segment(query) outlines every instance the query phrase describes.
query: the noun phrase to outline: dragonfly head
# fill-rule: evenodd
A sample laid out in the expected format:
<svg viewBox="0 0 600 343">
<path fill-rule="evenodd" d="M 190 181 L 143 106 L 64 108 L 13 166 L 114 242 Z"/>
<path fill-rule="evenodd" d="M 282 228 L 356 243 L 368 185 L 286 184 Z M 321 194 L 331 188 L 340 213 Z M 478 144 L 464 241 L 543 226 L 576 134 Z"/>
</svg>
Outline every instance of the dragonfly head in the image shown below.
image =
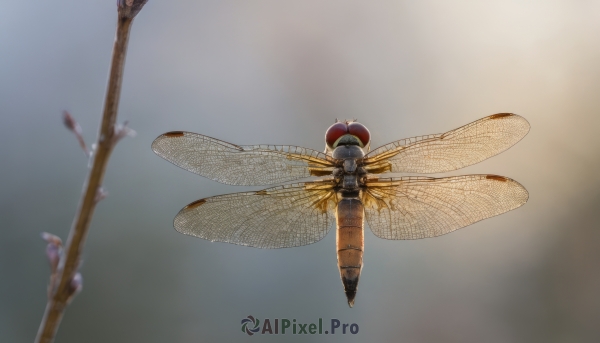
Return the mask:
<svg viewBox="0 0 600 343">
<path fill-rule="evenodd" d="M 330 152 L 339 146 L 343 146 L 356 145 L 363 149 L 368 149 L 370 141 L 370 132 L 364 125 L 354 120 L 348 121 L 350 120 L 338 121 L 328 128 L 325 134 L 326 148 L 326 152 Z"/>
</svg>

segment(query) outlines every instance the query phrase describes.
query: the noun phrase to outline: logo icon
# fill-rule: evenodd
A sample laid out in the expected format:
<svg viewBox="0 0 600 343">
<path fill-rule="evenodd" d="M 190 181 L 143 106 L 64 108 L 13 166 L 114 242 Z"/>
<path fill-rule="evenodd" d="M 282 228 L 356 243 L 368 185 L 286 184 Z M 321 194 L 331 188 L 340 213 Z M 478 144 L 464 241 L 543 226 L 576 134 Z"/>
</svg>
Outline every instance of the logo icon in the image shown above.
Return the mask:
<svg viewBox="0 0 600 343">
<path fill-rule="evenodd" d="M 249 316 L 241 321 L 242 326 L 241 327 L 241 331 L 244 332 L 250 336 L 251 336 L 256 333 L 260 330 L 259 323 L 260 325 L 260 321 L 259 319 L 255 319 L 253 316 L 249 315 Z M 253 328 L 251 328 L 247 325 L 253 325 Z"/>
</svg>

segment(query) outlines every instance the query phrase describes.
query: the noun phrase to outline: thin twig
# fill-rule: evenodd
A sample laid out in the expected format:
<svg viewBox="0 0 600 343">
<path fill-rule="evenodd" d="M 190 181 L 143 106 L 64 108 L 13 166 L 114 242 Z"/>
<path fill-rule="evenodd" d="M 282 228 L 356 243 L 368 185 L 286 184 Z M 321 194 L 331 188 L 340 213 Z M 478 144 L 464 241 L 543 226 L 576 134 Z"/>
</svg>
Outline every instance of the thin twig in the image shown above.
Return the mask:
<svg viewBox="0 0 600 343">
<path fill-rule="evenodd" d="M 101 187 L 109 157 L 118 139 L 126 135 L 120 130 L 130 130 L 125 127 L 119 128 L 115 125 L 121 89 L 122 79 L 129 34 L 133 19 L 148 0 L 118 0 L 118 19 L 116 37 L 114 45 L 110 72 L 105 101 L 103 115 L 97 143 L 93 152 L 93 162 L 85 184 L 81 200 L 70 231 L 66 246 L 55 273 L 51 278 L 49 289 L 49 297 L 45 312 L 35 341 L 48 343 L 53 341 L 67 305 L 72 298 L 81 288 L 81 276 L 78 272 L 83 248 L 88 231 L 90 222 L 99 199 L 99 194 L 104 194 Z"/>
<path fill-rule="evenodd" d="M 87 147 L 84 140 L 81 127 L 70 114 L 68 111 L 63 111 L 63 122 L 66 127 L 75 135 L 78 141 L 80 146 L 88 158 L 91 153 Z"/>
</svg>

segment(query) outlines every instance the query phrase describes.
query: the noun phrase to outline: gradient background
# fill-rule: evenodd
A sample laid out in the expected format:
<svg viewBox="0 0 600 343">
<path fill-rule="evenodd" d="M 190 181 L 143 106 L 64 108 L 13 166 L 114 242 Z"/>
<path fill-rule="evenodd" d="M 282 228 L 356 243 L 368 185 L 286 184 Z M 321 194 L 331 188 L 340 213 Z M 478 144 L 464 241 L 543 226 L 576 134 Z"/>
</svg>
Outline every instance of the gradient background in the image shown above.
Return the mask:
<svg viewBox="0 0 600 343">
<path fill-rule="evenodd" d="M 86 246 L 83 266 L 84 290 L 68 308 L 56 342 L 161 342 L 288 341 L 500 342 L 600 342 L 600 135 L 600 1 L 396 1 L 306 0 L 300 1 L 254 0 L 150 1 L 136 19 L 130 40 L 119 116 L 138 132 L 138 137 L 120 142 L 109 164 L 104 186 L 111 193 L 97 208 Z M 334 232 L 317 244 L 292 249 L 264 250 L 210 242 L 181 235 L 172 229 L 172 217 L 187 203 L 208 196 L 259 188 L 225 186 L 182 170 L 154 155 L 149 146 L 156 135 L 173 130 L 194 131 L 238 144 L 291 144 L 322 150 L 324 130 L 337 118 L 357 118 L 373 132 L 373 148 L 400 138 L 444 132 L 497 112 L 518 112 L 532 124 L 531 132 L 511 150 L 479 164 L 448 174 L 493 173 L 515 178 L 530 191 L 530 201 L 521 208 L 442 237 L 416 241 L 385 241 L 366 231 L 365 264 L 354 309 L 347 307 L 336 264 Z M 66 238 L 78 202 L 88 163 L 73 137 L 62 125 L 59 114 L 66 109 L 81 123 L 88 143 L 96 138 L 115 29 L 115 1 L 0 1 L 0 178 L 0 342 L 28 342 L 34 339 L 45 305 L 49 272 L 40 233 L 45 230 Z M 240 332 L 240 321 L 250 314 L 258 318 L 286 318 L 306 322 L 335 318 L 360 325 L 359 335 L 249 337 Z"/>
</svg>

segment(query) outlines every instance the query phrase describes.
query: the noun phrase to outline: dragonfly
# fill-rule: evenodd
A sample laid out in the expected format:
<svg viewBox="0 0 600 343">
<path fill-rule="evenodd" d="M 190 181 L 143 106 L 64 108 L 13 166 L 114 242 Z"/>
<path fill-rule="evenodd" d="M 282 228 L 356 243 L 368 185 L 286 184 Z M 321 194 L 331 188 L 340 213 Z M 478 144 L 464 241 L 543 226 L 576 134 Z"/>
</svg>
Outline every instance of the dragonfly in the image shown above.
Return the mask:
<svg viewBox="0 0 600 343">
<path fill-rule="evenodd" d="M 396 175 L 409 173 L 422 174 L 450 172 L 482 161 L 506 150 L 518 142 L 529 132 L 530 124 L 523 117 L 510 113 L 497 113 L 448 132 L 397 140 L 370 151 L 371 133 L 365 126 L 355 120 L 336 121 L 325 133 L 326 150 L 322 152 L 303 147 L 284 145 L 236 145 L 196 133 L 175 131 L 160 135 L 152 144 L 153 152 L 181 168 L 224 184 L 246 186 L 277 185 L 263 190 L 219 195 L 197 200 L 182 208 L 174 219 L 174 228 L 181 233 L 209 240 L 267 249 L 298 247 L 321 241 L 336 222 L 336 244 L 338 268 L 349 307 L 353 307 L 363 263 L 365 219 L 375 237 L 391 240 L 410 240 L 440 236 L 485 219 L 516 209 L 528 201 L 528 192 L 520 183 L 507 177 L 490 174 L 437 177 Z"/>
</svg>

